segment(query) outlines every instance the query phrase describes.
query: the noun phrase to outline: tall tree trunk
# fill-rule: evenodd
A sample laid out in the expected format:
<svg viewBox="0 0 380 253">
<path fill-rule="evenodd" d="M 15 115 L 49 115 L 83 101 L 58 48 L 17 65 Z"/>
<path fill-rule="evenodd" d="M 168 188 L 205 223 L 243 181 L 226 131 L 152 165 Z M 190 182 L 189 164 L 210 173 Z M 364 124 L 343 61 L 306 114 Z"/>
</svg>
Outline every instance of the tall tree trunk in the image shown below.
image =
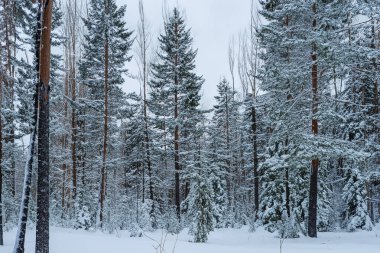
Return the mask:
<svg viewBox="0 0 380 253">
<path fill-rule="evenodd" d="M 175 201 L 177 213 L 178 220 L 180 220 L 180 179 L 179 174 L 180 174 L 179 153 L 179 128 L 178 123 L 176 123 L 174 137 L 174 143 L 175 155 L 174 159 L 175 165 Z M 175 94 L 175 113 L 174 111 L 175 120 L 177 120 L 178 114 L 178 93 L 176 89 Z"/>
<path fill-rule="evenodd" d="M 259 183 L 258 162 L 258 155 L 257 134 L 257 121 L 255 105 L 253 103 L 252 108 L 252 131 L 253 139 L 252 137 L 253 145 L 253 164 L 254 184 L 254 193 L 255 215 L 257 218 L 257 216 L 259 209 Z M 253 96 L 255 96 L 254 93 Z"/>
<path fill-rule="evenodd" d="M 317 206 L 318 184 L 318 174 L 319 160 L 316 158 L 311 161 L 310 189 L 309 192 L 309 205 L 308 212 L 309 210 L 308 227 L 308 236 L 316 238 L 317 236 Z M 311 54 L 312 62 L 312 69 L 311 73 L 312 87 L 312 132 L 315 137 L 318 133 L 318 121 L 316 117 L 318 110 L 318 99 L 317 95 L 318 89 L 318 76 L 317 53 L 317 46 L 314 41 L 312 48 L 312 56 Z M 316 3 L 314 3 L 312 7 L 313 13 L 316 14 L 317 10 Z M 314 17 L 312 26 L 314 30 L 317 24 L 316 18 Z"/>
<path fill-rule="evenodd" d="M 143 5 L 142 1 L 140 0 L 139 4 L 140 18 L 141 31 L 140 32 L 140 48 L 142 56 L 142 70 L 143 82 L 144 116 L 145 133 L 144 139 L 145 143 L 146 163 L 148 171 L 149 183 L 149 196 L 152 202 L 152 206 L 150 211 L 150 215 L 152 222 L 153 229 L 158 225 L 156 224 L 156 220 L 154 216 L 155 209 L 154 196 L 152 175 L 152 171 L 150 149 L 150 144 L 149 131 L 147 109 L 148 109 L 147 96 L 147 81 L 148 73 L 147 52 L 148 48 L 147 41 L 148 37 L 146 29 L 145 16 Z"/>
<path fill-rule="evenodd" d="M 78 129 L 77 134 L 77 159 L 78 171 L 81 170 L 81 183 L 80 200 L 83 201 L 85 192 L 86 183 L 85 164 L 86 166 L 85 159 L 86 152 L 84 146 L 86 141 L 85 134 L 86 128 L 85 119 L 83 118 L 85 114 L 85 112 L 84 108 L 80 108 L 77 112 L 77 119 L 78 123 L 77 124 Z M 81 98 L 85 97 L 85 89 L 84 85 L 80 84 L 79 87 L 79 97 Z"/>
<path fill-rule="evenodd" d="M 289 168 L 288 165 L 285 169 L 285 204 L 288 218 L 289 217 L 290 217 L 291 212 L 290 211 L 290 196 L 289 177 Z M 289 141 L 288 136 L 286 136 L 284 142 L 285 149 L 285 153 L 287 156 L 289 151 L 288 149 Z M 290 49 L 288 46 L 286 49 L 286 56 L 285 56 L 288 63 L 290 64 Z M 285 26 L 288 27 L 289 25 L 289 17 L 290 16 L 286 15 L 285 22 Z M 287 97 L 287 101 L 291 101 L 293 98 L 292 94 L 288 92 Z M 292 35 L 291 33 L 286 36 L 288 36 L 292 37 Z M 289 80 L 286 82 L 289 83 Z"/>
<path fill-rule="evenodd" d="M 230 106 L 228 102 L 228 97 L 227 90 L 228 88 L 226 83 L 224 94 L 225 95 L 225 99 L 226 123 L 226 142 L 227 158 L 226 162 L 227 166 L 227 172 L 226 181 L 227 191 L 228 205 L 228 209 L 229 211 L 232 207 L 233 209 L 232 192 L 232 180 L 231 176 L 232 172 L 231 164 L 230 139 L 230 116 L 229 112 Z"/>
<path fill-rule="evenodd" d="M 108 75 L 109 53 L 109 46 L 108 35 L 106 31 L 105 38 L 105 67 L 104 72 L 105 70 L 104 77 L 104 121 L 103 144 L 103 155 L 102 159 L 101 180 L 100 205 L 100 226 L 103 227 L 103 218 L 104 204 L 106 188 L 106 170 L 107 148 L 108 125 Z M 108 15 L 108 0 L 105 0 L 105 14 Z"/>
<path fill-rule="evenodd" d="M 28 211 L 31 189 L 31 183 L 33 167 L 33 163 L 35 144 L 37 133 L 38 107 L 39 100 L 38 97 L 40 86 L 38 81 L 35 86 L 34 101 L 34 109 L 32 127 L 33 127 L 31 135 L 30 140 L 28 155 L 25 165 L 25 171 L 24 180 L 23 191 L 20 208 L 18 228 L 14 250 L 14 253 L 23 253 L 24 249 Z M 35 33 L 35 53 L 36 63 L 35 61 L 37 76 L 37 80 L 41 79 L 40 78 L 40 62 L 41 27 L 41 4 L 38 9 L 37 18 L 37 25 Z"/>
<path fill-rule="evenodd" d="M 76 111 L 75 106 L 72 106 L 71 117 L 71 145 L 72 167 L 72 173 L 73 195 L 73 204 L 74 209 L 77 195 L 77 156 L 76 152 L 77 134 L 77 126 Z M 76 34 L 75 36 L 76 28 L 76 21 L 77 20 L 73 19 L 73 27 L 71 32 L 72 34 L 72 51 L 70 65 L 70 70 L 71 92 L 71 97 L 72 101 L 76 102 L 76 44 Z M 76 18 L 76 2 L 75 0 L 74 13 L 74 18 Z"/>
<path fill-rule="evenodd" d="M 177 51 L 175 58 L 175 75 L 174 79 L 175 89 L 175 98 L 174 96 L 175 101 L 174 118 L 175 122 L 174 143 L 174 148 L 175 176 L 175 201 L 177 213 L 178 220 L 180 220 L 180 173 L 179 150 L 179 128 L 177 120 L 178 120 L 179 112 L 179 108 L 178 103 L 179 105 L 178 92 L 179 85 L 178 74 L 178 69 L 177 67 L 179 63 L 179 58 L 178 53 Z M 177 49 L 179 47 L 178 34 L 178 25 L 175 26 L 176 45 Z"/>
<path fill-rule="evenodd" d="M 50 60 L 51 38 L 52 12 L 53 0 L 41 0 L 43 8 L 42 17 L 42 28 L 40 50 L 40 73 L 39 104 L 38 133 L 38 166 L 37 197 L 37 213 L 36 236 L 36 253 L 49 253 L 49 171 L 49 94 Z"/>
<path fill-rule="evenodd" d="M 259 174 L 258 169 L 259 165 L 258 156 L 258 152 L 257 129 L 257 112 L 255 107 L 257 91 L 256 83 L 258 64 L 258 45 L 257 38 L 255 38 L 255 29 L 257 29 L 257 21 L 254 16 L 254 4 L 253 0 L 251 0 L 250 21 L 250 41 L 251 39 L 250 46 L 251 44 L 250 52 L 251 56 L 250 61 L 251 70 L 253 75 L 253 79 L 251 83 L 252 95 L 253 100 L 252 107 L 252 131 L 253 139 L 252 137 L 253 151 L 253 163 L 254 185 L 254 191 L 255 219 L 258 218 L 259 206 Z M 256 43 L 254 44 L 255 39 Z M 252 59 L 254 56 L 254 60 Z"/>
<path fill-rule="evenodd" d="M 15 116 L 14 118 L 15 110 L 14 104 L 15 98 L 15 86 L 14 88 L 15 80 L 15 66 L 16 65 L 12 64 L 10 74 L 11 78 L 10 85 L 10 109 L 12 113 L 11 112 L 10 125 L 11 129 L 10 130 L 10 140 L 12 149 L 11 158 L 11 190 L 13 198 L 15 198 L 16 192 L 15 190 L 16 186 L 16 176 L 15 178 L 16 173 L 15 140 L 15 122 L 14 124 Z M 16 1 L 12 1 L 12 14 L 11 27 L 11 31 L 13 34 L 13 41 L 12 46 L 13 54 L 13 58 L 16 59 L 16 39 L 17 41 L 16 30 L 15 16 L 16 14 Z"/>
</svg>

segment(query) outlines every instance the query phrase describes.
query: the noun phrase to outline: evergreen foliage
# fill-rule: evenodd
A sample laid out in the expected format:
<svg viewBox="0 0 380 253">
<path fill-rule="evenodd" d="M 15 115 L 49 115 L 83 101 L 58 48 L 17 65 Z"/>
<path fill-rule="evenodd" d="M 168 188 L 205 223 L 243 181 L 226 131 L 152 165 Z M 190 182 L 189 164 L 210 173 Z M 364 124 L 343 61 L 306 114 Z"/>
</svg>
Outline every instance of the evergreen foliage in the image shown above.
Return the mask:
<svg viewBox="0 0 380 253">
<path fill-rule="evenodd" d="M 133 32 L 126 20 L 126 6 L 119 7 L 116 0 L 89 0 L 86 14 L 72 1 L 65 0 L 62 5 L 54 1 L 50 85 L 50 209 L 52 225 L 87 230 L 129 230 L 132 237 L 141 237 L 145 231 L 163 230 L 176 234 L 186 227 L 195 242 L 207 242 L 210 231 L 227 227 L 238 228 L 248 224 L 252 233 L 259 226 L 283 238 L 297 238 L 301 235 L 317 236 L 310 228 L 323 232 L 342 228 L 348 231 L 370 230 L 380 221 L 380 145 L 379 88 L 380 32 L 378 23 L 380 10 L 379 1 L 353 0 L 309 0 L 301 1 L 279 0 L 260 0 L 259 16 L 266 21 L 261 23 L 252 16 L 250 35 L 240 41 L 237 63 L 240 82 L 234 79 L 234 64 L 230 63 L 232 81 L 222 78 L 215 88 L 217 93 L 210 110 L 204 110 L 201 104 L 201 90 L 205 81 L 196 68 L 197 51 L 194 47 L 194 38 L 184 14 L 175 8 L 165 16 L 162 32 L 157 39 L 158 47 L 153 61 L 145 56 L 144 92 L 130 92 L 127 77 L 135 77 L 127 68 L 132 59 Z M 16 224 L 24 173 L 27 139 L 34 129 L 34 103 L 38 73 L 36 39 L 38 5 L 28 1 L 7 0 L 0 3 L 0 217 L 0 245 L 2 230 L 12 229 Z M 36 200 L 34 196 L 30 199 L 29 222 L 36 222 Z M 33 173 L 30 196 L 36 194 L 36 181 Z"/>
</svg>

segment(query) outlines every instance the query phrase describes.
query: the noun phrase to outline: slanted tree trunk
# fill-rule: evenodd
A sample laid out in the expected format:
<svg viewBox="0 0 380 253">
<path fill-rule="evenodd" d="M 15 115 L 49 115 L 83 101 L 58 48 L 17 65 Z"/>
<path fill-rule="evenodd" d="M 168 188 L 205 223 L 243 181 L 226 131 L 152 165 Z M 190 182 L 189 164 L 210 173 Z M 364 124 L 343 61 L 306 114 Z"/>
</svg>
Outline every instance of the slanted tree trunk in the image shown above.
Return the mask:
<svg viewBox="0 0 380 253">
<path fill-rule="evenodd" d="M 100 226 L 103 227 L 103 221 L 104 217 L 103 216 L 104 206 L 106 187 L 106 170 L 107 150 L 107 146 L 108 124 L 108 75 L 109 53 L 109 47 L 108 34 L 106 31 L 105 38 L 105 65 L 104 72 L 105 70 L 104 77 L 104 121 L 103 144 L 103 154 L 102 158 L 101 181 L 100 204 L 100 215 L 99 213 L 100 221 Z M 108 15 L 108 0 L 105 0 L 105 15 Z"/>
<path fill-rule="evenodd" d="M 31 189 L 31 185 L 33 161 L 35 145 L 37 126 L 36 121 L 33 123 L 34 127 L 32 134 L 31 132 L 31 137 L 27 160 L 25 165 L 25 169 L 24 182 L 22 199 L 20 207 L 19 221 L 17 234 L 16 237 L 16 241 L 14 251 L 14 253 L 24 253 L 24 245 L 25 241 L 26 229 L 28 214 L 28 209 L 30 197 Z M 35 110 L 35 120 L 37 117 L 37 107 Z M 36 107 L 38 102 L 35 102 Z M 34 96 L 37 97 L 37 95 Z"/>
<path fill-rule="evenodd" d="M 40 0 L 42 7 L 42 27 L 40 49 L 40 64 L 39 68 L 40 72 L 39 85 L 39 104 L 38 133 L 38 164 L 37 197 L 37 212 L 36 235 L 36 253 L 49 253 L 49 170 L 49 93 L 50 61 L 52 12 L 53 0 Z"/>
<path fill-rule="evenodd" d="M 308 221 L 308 236 L 315 238 L 317 237 L 317 206 L 318 184 L 318 174 L 319 160 L 316 158 L 311 161 L 310 189 L 309 192 L 309 206 L 308 210 L 309 214 Z M 312 132 L 315 137 L 318 133 L 318 121 L 316 117 L 318 110 L 318 100 L 317 96 L 318 88 L 318 76 L 317 53 L 317 47 L 315 41 L 312 46 L 312 56 L 311 54 L 312 62 L 312 69 L 311 73 L 312 87 Z M 316 27 L 316 18 L 314 17 L 312 26 L 314 30 Z M 316 14 L 316 3 L 314 3 L 312 7 L 313 13 Z"/>
</svg>

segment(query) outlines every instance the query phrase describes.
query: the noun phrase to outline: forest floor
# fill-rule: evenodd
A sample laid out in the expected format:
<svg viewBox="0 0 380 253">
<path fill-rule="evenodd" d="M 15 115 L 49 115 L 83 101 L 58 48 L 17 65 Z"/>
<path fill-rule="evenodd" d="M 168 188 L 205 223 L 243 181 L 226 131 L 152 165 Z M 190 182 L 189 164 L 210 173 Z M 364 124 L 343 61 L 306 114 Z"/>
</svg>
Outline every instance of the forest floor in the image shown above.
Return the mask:
<svg viewBox="0 0 380 253">
<path fill-rule="evenodd" d="M 51 228 L 50 253 L 125 253 L 129 252 L 138 253 L 163 252 L 170 253 L 253 253 L 257 252 L 264 253 L 280 253 L 280 239 L 275 234 L 271 234 L 261 229 L 253 233 L 247 232 L 247 227 L 240 229 L 220 229 L 215 231 L 210 234 L 208 242 L 203 244 L 190 242 L 191 238 L 185 230 L 178 235 L 169 235 L 161 231 L 144 234 L 141 238 L 130 237 L 128 232 L 121 232 L 114 234 L 55 228 Z M 282 248 L 282 253 L 323 253 L 327 252 L 332 253 L 376 253 L 380 252 L 380 226 L 378 225 L 373 231 L 367 232 L 363 231 L 351 233 L 345 232 L 331 232 L 319 233 L 317 239 L 303 237 L 296 239 L 287 239 L 283 241 Z M 5 245 L 0 247 L 0 253 L 12 253 L 16 231 L 5 232 Z M 34 231 L 28 231 L 26 243 L 26 253 L 30 253 L 34 252 Z"/>
</svg>

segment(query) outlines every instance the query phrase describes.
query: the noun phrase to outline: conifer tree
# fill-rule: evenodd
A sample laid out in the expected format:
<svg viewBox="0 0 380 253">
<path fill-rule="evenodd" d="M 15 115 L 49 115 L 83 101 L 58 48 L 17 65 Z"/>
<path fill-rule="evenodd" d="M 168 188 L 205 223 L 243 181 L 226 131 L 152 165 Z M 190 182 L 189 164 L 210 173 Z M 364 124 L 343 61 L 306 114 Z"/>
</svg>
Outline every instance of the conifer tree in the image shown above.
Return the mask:
<svg viewBox="0 0 380 253">
<path fill-rule="evenodd" d="M 343 199 L 346 205 L 345 210 L 343 213 L 343 225 L 348 231 L 352 232 L 358 229 L 368 230 L 372 230 L 372 223 L 370 218 L 368 214 L 366 199 L 367 193 L 365 187 L 365 181 L 357 169 L 351 169 L 346 171 L 345 175 L 346 179 L 346 184 L 343 189 Z"/>
<path fill-rule="evenodd" d="M 287 144 L 293 147 L 287 151 L 293 160 L 303 167 L 305 159 L 310 159 L 312 171 L 310 179 L 307 217 L 308 221 L 308 236 L 317 237 L 318 221 L 318 203 L 327 203 L 325 200 L 319 202 L 317 196 L 326 196 L 324 190 L 327 186 L 321 186 L 325 183 L 317 178 L 323 164 L 331 157 L 338 154 L 347 157 L 355 156 L 350 143 L 341 141 L 337 139 L 327 139 L 330 133 L 329 126 L 323 122 L 341 121 L 341 117 L 328 106 L 331 102 L 330 84 L 334 82 L 334 77 L 340 76 L 344 78 L 346 55 L 336 45 L 340 43 L 347 44 L 347 13 L 354 12 L 352 2 L 346 3 L 338 1 L 306 1 L 302 2 L 280 1 L 269 1 L 262 1 L 263 9 L 262 14 L 271 22 L 261 28 L 259 35 L 260 43 L 267 50 L 262 56 L 265 65 L 262 70 L 262 88 L 271 96 L 268 105 L 268 109 L 274 104 L 270 117 L 273 124 L 272 143 Z M 310 120 L 312 124 L 311 132 L 306 126 L 310 126 Z"/>
<path fill-rule="evenodd" d="M 184 20 L 179 11 L 175 8 L 164 24 L 164 33 L 160 35 L 159 39 L 160 47 L 157 54 L 158 58 L 158 62 L 152 65 L 152 78 L 149 85 L 152 91 L 150 95 L 150 109 L 155 115 L 158 121 L 155 125 L 159 128 L 170 133 L 170 141 L 172 144 L 168 149 L 168 153 L 173 157 L 174 162 L 168 160 L 174 167 L 175 198 L 174 199 L 178 219 L 180 219 L 181 212 L 180 208 L 181 202 L 187 196 L 182 196 L 181 192 L 181 170 L 186 171 L 185 159 L 182 155 L 187 156 L 192 149 L 190 143 L 191 138 L 193 138 L 194 129 L 199 121 L 199 111 L 198 109 L 200 97 L 199 92 L 203 83 L 202 77 L 198 76 L 194 73 L 195 65 L 195 59 L 197 51 L 192 48 L 193 39 L 191 38 L 190 29 L 187 28 Z"/>
<path fill-rule="evenodd" d="M 101 160 L 97 162 L 100 166 L 100 175 L 99 199 L 100 209 L 98 215 L 101 227 L 104 221 L 104 209 L 107 184 L 106 179 L 110 164 L 107 162 L 107 158 L 112 159 L 113 141 L 112 137 L 116 132 L 116 122 L 112 116 L 117 116 L 119 109 L 118 102 L 122 101 L 124 96 L 122 91 L 119 85 L 124 81 L 122 75 L 127 72 L 124 64 L 132 58 L 128 54 L 132 44 L 131 33 L 127 28 L 124 19 L 126 6 L 118 7 L 114 0 L 90 0 L 88 16 L 84 21 L 87 31 L 84 37 L 84 53 L 80 68 L 81 68 L 81 76 L 83 83 L 89 87 L 89 101 L 86 106 L 88 107 L 87 114 L 95 114 L 89 117 L 86 123 L 88 130 L 92 132 L 92 140 L 101 139 L 102 143 L 91 143 L 92 155 L 96 154 L 96 150 L 101 146 L 102 156 Z"/>
<path fill-rule="evenodd" d="M 208 170 L 205 168 L 198 168 L 204 172 L 197 171 L 199 172 L 191 177 L 191 187 L 190 192 L 188 196 L 188 213 L 190 217 L 190 224 L 189 231 L 194 237 L 194 242 L 206 242 L 208 237 L 209 232 L 213 230 L 213 222 L 214 218 L 213 215 L 212 192 L 209 182 L 205 173 Z"/>
<path fill-rule="evenodd" d="M 236 181 L 240 172 L 238 168 L 235 157 L 239 152 L 238 148 L 239 143 L 236 137 L 236 127 L 239 121 L 239 105 L 238 101 L 234 100 L 234 92 L 225 77 L 217 86 L 218 94 L 215 98 L 217 103 L 214 107 L 214 115 L 212 121 L 212 131 L 211 138 L 213 143 L 215 143 L 215 159 L 213 162 L 219 169 L 219 174 L 224 176 L 226 192 L 228 201 L 227 206 L 226 220 L 225 221 L 227 226 L 234 224 L 236 221 L 235 219 L 238 212 L 238 203 L 236 200 L 236 194 L 237 196 L 239 186 Z"/>
</svg>

